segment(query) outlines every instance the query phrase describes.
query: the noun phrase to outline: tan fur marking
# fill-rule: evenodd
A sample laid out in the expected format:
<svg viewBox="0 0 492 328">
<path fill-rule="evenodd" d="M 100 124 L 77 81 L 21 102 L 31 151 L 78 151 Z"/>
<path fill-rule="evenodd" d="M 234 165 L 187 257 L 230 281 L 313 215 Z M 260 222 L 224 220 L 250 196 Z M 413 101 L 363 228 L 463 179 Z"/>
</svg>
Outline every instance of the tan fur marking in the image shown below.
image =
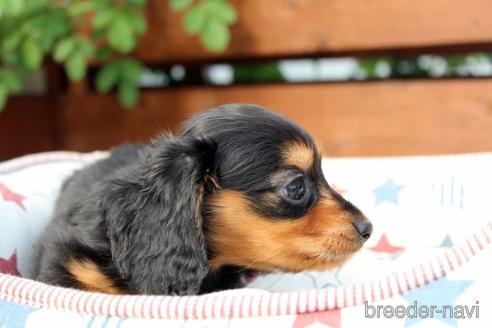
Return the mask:
<svg viewBox="0 0 492 328">
<path fill-rule="evenodd" d="M 219 191 L 220 191 L 221 187 L 220 186 L 216 180 L 212 175 L 208 174 L 208 168 L 204 178 L 205 183 L 209 184 L 209 186 L 214 192 Z"/>
<path fill-rule="evenodd" d="M 196 194 L 195 213 L 195 222 L 197 226 L 197 227 L 201 228 L 202 224 L 202 217 L 201 213 L 203 198 L 204 193 L 204 189 L 203 185 L 200 184 L 197 188 Z"/>
<path fill-rule="evenodd" d="M 113 282 L 107 277 L 95 263 L 89 260 L 85 259 L 83 260 L 71 260 L 68 264 L 68 270 L 75 280 L 77 280 L 86 290 L 96 292 L 100 292 L 112 294 L 124 294 L 123 291 L 115 287 Z"/>
<path fill-rule="evenodd" d="M 339 209 L 338 204 L 331 199 L 323 197 L 304 217 L 296 219 L 273 219 L 260 216 L 251 210 L 252 206 L 249 200 L 238 191 L 224 190 L 213 196 L 210 201 L 212 214 L 208 221 L 207 243 L 215 253 L 215 257 L 209 262 L 212 269 L 217 269 L 225 264 L 235 265 L 258 270 L 272 270 L 277 269 L 296 272 L 304 270 L 323 270 L 341 265 L 356 251 L 361 247 L 361 243 L 347 216 L 349 214 Z"/>
<path fill-rule="evenodd" d="M 282 153 L 283 160 L 285 165 L 291 165 L 297 167 L 302 170 L 308 171 L 312 168 L 314 160 L 314 150 L 308 146 L 302 143 L 298 142 L 290 143 L 285 145 Z"/>
</svg>

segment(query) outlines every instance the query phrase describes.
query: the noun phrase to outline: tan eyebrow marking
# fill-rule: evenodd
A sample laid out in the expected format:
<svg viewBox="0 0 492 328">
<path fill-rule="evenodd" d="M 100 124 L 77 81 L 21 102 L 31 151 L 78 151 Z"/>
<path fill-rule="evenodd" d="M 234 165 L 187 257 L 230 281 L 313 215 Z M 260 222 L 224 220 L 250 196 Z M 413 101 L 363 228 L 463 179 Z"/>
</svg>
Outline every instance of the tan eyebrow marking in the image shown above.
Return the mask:
<svg viewBox="0 0 492 328">
<path fill-rule="evenodd" d="M 283 148 L 282 155 L 283 162 L 285 165 L 289 165 L 297 167 L 305 171 L 309 171 L 312 167 L 314 162 L 314 150 L 309 146 L 303 143 L 299 142 L 291 142 L 286 144 Z"/>
</svg>

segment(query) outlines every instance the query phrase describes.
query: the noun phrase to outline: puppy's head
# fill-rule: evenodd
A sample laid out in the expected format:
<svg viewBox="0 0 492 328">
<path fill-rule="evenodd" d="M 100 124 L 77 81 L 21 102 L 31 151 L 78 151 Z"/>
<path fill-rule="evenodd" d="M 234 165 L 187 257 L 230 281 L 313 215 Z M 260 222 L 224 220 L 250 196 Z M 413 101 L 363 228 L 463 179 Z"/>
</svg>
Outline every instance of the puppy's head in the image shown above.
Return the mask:
<svg viewBox="0 0 492 328">
<path fill-rule="evenodd" d="M 256 106 L 246 105 L 226 105 L 196 115 L 186 123 L 183 129 L 183 136 L 206 138 L 213 141 L 216 146 L 212 163 L 203 178 L 206 192 L 201 205 L 210 267 L 215 270 L 226 264 L 260 270 L 277 270 L 297 272 L 304 270 L 322 270 L 341 265 L 368 239 L 372 231 L 372 225 L 356 207 L 344 199 L 329 186 L 322 173 L 320 155 L 311 137 L 297 125 L 283 117 Z"/>
</svg>

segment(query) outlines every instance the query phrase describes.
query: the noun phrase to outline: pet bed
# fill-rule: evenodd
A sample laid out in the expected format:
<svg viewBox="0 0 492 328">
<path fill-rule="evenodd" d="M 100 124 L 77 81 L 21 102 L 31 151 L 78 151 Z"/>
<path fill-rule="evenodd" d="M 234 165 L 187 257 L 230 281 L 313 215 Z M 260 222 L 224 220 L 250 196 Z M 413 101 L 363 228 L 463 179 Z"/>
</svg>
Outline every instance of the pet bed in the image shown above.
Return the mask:
<svg viewBox="0 0 492 328">
<path fill-rule="evenodd" d="M 342 268 L 328 272 L 306 272 L 297 274 L 275 273 L 246 278 L 248 288 L 197 296 L 181 297 L 159 296 L 113 296 L 50 286 L 24 278 L 37 238 L 48 221 L 63 180 L 75 170 L 107 155 L 103 152 L 84 154 L 65 152 L 53 152 L 28 156 L 0 163 L 0 273 L 0 327 L 141 327 L 145 326 L 166 327 L 341 327 L 345 326 L 374 327 L 439 327 L 492 326 L 492 314 L 486 310 L 492 308 L 492 235 L 490 190 L 492 183 L 492 154 L 476 154 L 451 156 L 361 159 L 327 159 L 323 161 L 323 169 L 329 183 L 345 197 L 359 206 L 373 222 L 375 229 L 373 235 L 362 250 Z M 447 307 L 444 314 L 434 313 L 433 318 L 420 312 L 423 306 Z M 398 315 L 398 306 L 406 311 L 404 316 Z"/>
</svg>

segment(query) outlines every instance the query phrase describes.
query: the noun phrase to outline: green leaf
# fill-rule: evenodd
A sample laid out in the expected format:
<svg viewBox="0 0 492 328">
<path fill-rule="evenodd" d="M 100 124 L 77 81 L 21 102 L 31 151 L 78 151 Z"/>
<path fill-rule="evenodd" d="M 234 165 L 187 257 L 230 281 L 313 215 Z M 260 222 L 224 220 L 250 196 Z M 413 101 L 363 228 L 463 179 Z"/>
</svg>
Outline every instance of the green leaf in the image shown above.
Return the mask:
<svg viewBox="0 0 492 328">
<path fill-rule="evenodd" d="M 1 113 L 4 109 L 6 105 L 8 96 L 8 93 L 6 89 L 3 85 L 0 85 L 0 111 Z"/>
<path fill-rule="evenodd" d="M 17 52 L 9 52 L 3 51 L 1 54 L 1 59 L 4 65 L 5 64 L 7 66 L 17 67 L 18 66 L 22 66 L 21 59 L 18 54 Z"/>
<path fill-rule="evenodd" d="M 68 14 L 73 17 L 82 15 L 90 11 L 94 10 L 94 3 L 89 1 L 84 1 L 86 2 L 80 2 L 69 5 L 67 9 L 66 8 Z"/>
<path fill-rule="evenodd" d="M 183 22 L 185 29 L 188 34 L 193 35 L 197 34 L 204 29 L 207 21 L 207 13 L 203 5 L 198 5 L 187 11 L 183 18 Z"/>
<path fill-rule="evenodd" d="M 139 35 L 144 33 L 147 29 L 147 23 L 145 19 L 141 16 L 133 12 L 129 11 L 128 11 L 126 12 L 125 13 L 125 17 L 127 21 L 131 26 L 135 33 L 135 34 Z"/>
<path fill-rule="evenodd" d="M 52 0 L 38 0 L 34 1 L 26 0 L 11 0 L 13 1 L 22 2 L 24 3 L 23 7 L 22 12 L 21 14 L 30 13 L 44 9 L 49 5 Z"/>
<path fill-rule="evenodd" d="M 106 36 L 106 30 L 102 29 L 93 29 L 91 33 L 91 38 L 95 41 L 99 41 L 105 38 Z"/>
<path fill-rule="evenodd" d="M 108 41 L 111 46 L 116 50 L 121 53 L 127 53 L 134 49 L 136 45 L 136 40 L 132 29 L 130 25 L 124 17 L 125 16 L 119 16 L 113 23 L 110 27 L 108 31 Z"/>
<path fill-rule="evenodd" d="M 113 5 L 114 0 L 92 0 L 92 1 L 96 6 L 98 8 L 105 8 L 109 6 Z"/>
<path fill-rule="evenodd" d="M 129 83 L 136 84 L 138 81 L 144 70 L 144 68 L 142 64 L 135 60 L 131 60 L 127 59 L 129 60 L 123 60 L 119 62 L 120 76 L 121 76 L 123 81 Z"/>
<path fill-rule="evenodd" d="M 118 88 L 118 97 L 122 105 L 127 109 L 131 108 L 131 107 L 135 106 L 138 101 L 139 93 L 138 87 L 134 84 L 128 83 L 120 83 L 119 87 Z"/>
<path fill-rule="evenodd" d="M 169 0 L 169 5 L 172 10 L 176 11 L 180 11 L 186 8 L 192 4 L 193 0 Z"/>
<path fill-rule="evenodd" d="M 22 63 L 25 68 L 29 70 L 33 70 L 40 67 L 42 62 L 43 56 L 42 50 L 39 44 L 35 42 L 32 38 L 26 38 L 23 43 L 21 49 L 21 55 Z"/>
<path fill-rule="evenodd" d="M 106 46 L 102 46 L 102 47 L 96 50 L 95 57 L 99 60 L 104 60 L 108 59 L 111 55 L 112 54 L 112 50 L 110 47 Z"/>
<path fill-rule="evenodd" d="M 11 93 L 16 94 L 22 91 L 22 87 L 23 87 L 21 80 L 17 77 L 18 76 L 12 75 L 12 77 L 8 79 L 4 80 L 5 86 L 6 87 L 8 92 Z"/>
<path fill-rule="evenodd" d="M 215 18 L 221 21 L 230 25 L 235 23 L 237 20 L 237 14 L 233 6 L 231 6 L 228 2 L 213 0 L 209 0 L 206 4 L 208 12 Z"/>
<path fill-rule="evenodd" d="M 230 39 L 230 33 L 228 28 L 226 24 L 222 22 L 216 20 L 212 20 L 208 22 L 205 28 L 201 34 L 201 40 L 203 45 L 209 50 L 213 52 L 220 52 L 224 51 L 227 47 L 229 43 Z"/>
<path fill-rule="evenodd" d="M 5 88 L 9 93 L 17 93 L 21 91 L 22 89 L 22 83 L 18 76 L 17 76 L 11 72 L 6 70 L 0 70 L 0 82 Z"/>
<path fill-rule="evenodd" d="M 24 9 L 25 3 L 24 5 L 24 0 L 3 0 L 2 6 L 4 11 L 6 15 L 11 15 L 13 16 L 21 14 Z"/>
<path fill-rule="evenodd" d="M 2 42 L 2 50 L 7 52 L 16 50 L 19 45 L 20 45 L 22 38 L 23 34 L 19 31 L 11 31 L 10 33 L 5 36 Z"/>
<path fill-rule="evenodd" d="M 56 45 L 53 53 L 53 57 L 56 62 L 62 62 L 66 60 L 69 56 L 75 49 L 76 43 L 76 39 L 73 37 L 67 37 L 67 38 L 60 40 Z"/>
<path fill-rule="evenodd" d="M 95 49 L 91 41 L 85 38 L 79 38 L 78 41 L 78 49 L 81 54 L 86 58 L 89 58 L 93 56 L 95 52 Z"/>
<path fill-rule="evenodd" d="M 115 85 L 117 81 L 118 77 L 117 67 L 113 64 L 109 64 L 111 65 L 104 66 L 101 70 L 98 71 L 96 78 L 96 87 L 98 91 L 102 93 L 106 93 L 112 89 Z"/>
<path fill-rule="evenodd" d="M 57 40 L 69 34 L 73 34 L 73 26 L 66 15 L 66 13 L 59 10 L 54 10 L 38 16 L 39 19 L 33 23 L 33 29 L 37 31 L 42 31 L 42 33 L 39 33 L 39 38 L 42 48 L 45 53 L 52 51 L 52 47 Z"/>
<path fill-rule="evenodd" d="M 64 66 L 68 76 L 72 81 L 79 81 L 85 76 L 87 68 L 85 57 L 80 53 L 75 53 L 66 61 Z"/>
<path fill-rule="evenodd" d="M 125 0 L 125 3 L 129 5 L 131 5 L 144 6 L 146 2 L 146 0 Z"/>
<path fill-rule="evenodd" d="M 97 12 L 96 13 L 92 21 L 92 25 L 94 29 L 101 29 L 105 28 L 109 25 L 110 25 L 112 21 L 115 17 L 116 16 L 116 12 L 113 8 L 108 8 L 108 9 Z"/>
</svg>

